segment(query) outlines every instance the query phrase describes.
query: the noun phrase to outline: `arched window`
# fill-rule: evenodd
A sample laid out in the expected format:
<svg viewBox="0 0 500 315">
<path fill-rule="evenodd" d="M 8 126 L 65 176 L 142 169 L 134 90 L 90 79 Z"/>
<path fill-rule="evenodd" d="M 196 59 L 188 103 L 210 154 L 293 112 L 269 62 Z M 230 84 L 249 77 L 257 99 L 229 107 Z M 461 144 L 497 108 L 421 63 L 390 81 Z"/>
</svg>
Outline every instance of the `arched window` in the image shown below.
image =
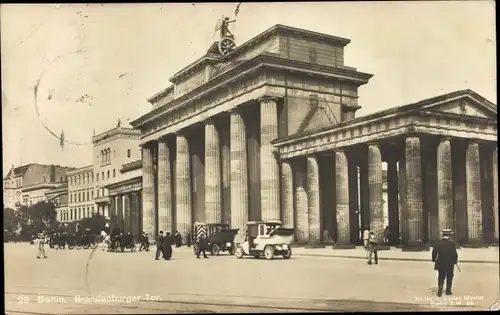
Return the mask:
<svg viewBox="0 0 500 315">
<path fill-rule="evenodd" d="M 99 181 L 99 175 L 100 174 L 96 173 L 96 181 Z"/>
<path fill-rule="evenodd" d="M 105 180 L 105 174 L 106 173 L 102 172 L 102 179 Z"/>
<path fill-rule="evenodd" d="M 94 199 L 94 192 L 92 189 L 91 194 L 91 198 Z"/>
<path fill-rule="evenodd" d="M 116 177 L 116 173 L 114 168 L 113 171 L 113 177 Z"/>
<path fill-rule="evenodd" d="M 131 156 L 131 150 L 129 149 L 127 149 L 127 158 L 130 158 Z"/>
<path fill-rule="evenodd" d="M 91 192 L 87 191 L 87 200 L 90 200 L 90 193 Z"/>
</svg>

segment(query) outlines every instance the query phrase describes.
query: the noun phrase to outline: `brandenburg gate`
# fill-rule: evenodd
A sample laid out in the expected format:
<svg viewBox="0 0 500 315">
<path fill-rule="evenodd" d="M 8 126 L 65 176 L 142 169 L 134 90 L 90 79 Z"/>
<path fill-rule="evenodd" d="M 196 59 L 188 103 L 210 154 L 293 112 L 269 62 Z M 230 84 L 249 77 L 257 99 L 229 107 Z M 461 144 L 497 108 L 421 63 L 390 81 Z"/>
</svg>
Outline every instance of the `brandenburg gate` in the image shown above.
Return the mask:
<svg viewBox="0 0 500 315">
<path fill-rule="evenodd" d="M 498 242 L 497 106 L 470 90 L 458 91 L 359 117 L 354 116 L 358 108 L 358 87 L 368 83 L 372 75 L 344 65 L 344 48 L 351 40 L 281 25 L 277 25 L 239 46 L 234 46 L 234 38 L 222 38 L 211 46 L 205 55 L 170 78 L 172 85 L 150 98 L 153 110 L 131 123 L 140 130 L 143 155 L 143 201 L 142 229 L 155 235 L 160 230 L 181 232 L 185 242 L 194 222 L 227 223 L 243 232 L 248 220 L 280 219 L 285 227 L 295 228 L 295 243 L 313 247 L 351 248 L 360 241 L 360 231 L 370 228 L 380 239 L 385 227 L 382 194 L 383 161 L 387 167 L 389 229 L 402 247 L 408 250 L 423 250 L 440 238 L 441 229 L 449 228 L 454 231 L 456 242 L 464 246 L 482 246 Z"/>
</svg>

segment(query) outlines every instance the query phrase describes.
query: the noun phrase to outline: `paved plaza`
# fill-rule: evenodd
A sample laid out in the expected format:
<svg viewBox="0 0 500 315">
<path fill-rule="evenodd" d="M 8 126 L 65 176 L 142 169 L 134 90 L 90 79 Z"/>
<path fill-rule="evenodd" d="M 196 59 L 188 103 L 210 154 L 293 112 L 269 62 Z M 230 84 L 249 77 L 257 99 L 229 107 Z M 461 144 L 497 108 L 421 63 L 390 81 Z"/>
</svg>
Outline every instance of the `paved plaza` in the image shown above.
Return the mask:
<svg viewBox="0 0 500 315">
<path fill-rule="evenodd" d="M 270 261 L 250 258 L 240 260 L 226 254 L 208 259 L 196 259 L 190 248 L 174 249 L 173 261 L 154 261 L 154 252 L 137 252 L 111 253 L 100 250 L 48 250 L 48 259 L 36 260 L 36 248 L 32 245 L 7 243 L 5 247 L 6 314 L 159 313 L 229 312 L 301 312 L 324 311 L 410 311 L 487 309 L 498 299 L 499 263 L 459 263 L 461 271 L 456 273 L 453 296 L 440 298 L 435 297 L 436 281 L 432 262 L 381 260 L 379 265 L 368 265 L 361 259 L 321 256 L 311 256 L 319 250 L 295 249 L 300 253 L 289 260 L 277 259 Z"/>
</svg>

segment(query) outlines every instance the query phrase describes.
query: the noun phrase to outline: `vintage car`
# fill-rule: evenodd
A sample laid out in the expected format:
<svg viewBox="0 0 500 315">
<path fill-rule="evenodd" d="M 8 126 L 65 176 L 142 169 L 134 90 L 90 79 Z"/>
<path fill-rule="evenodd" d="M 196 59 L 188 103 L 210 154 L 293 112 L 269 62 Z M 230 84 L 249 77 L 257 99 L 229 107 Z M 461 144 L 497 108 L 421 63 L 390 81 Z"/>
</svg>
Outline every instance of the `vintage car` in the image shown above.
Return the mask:
<svg viewBox="0 0 500 315">
<path fill-rule="evenodd" d="M 244 243 L 237 244 L 235 254 L 236 258 L 240 259 L 249 254 L 255 258 L 259 258 L 263 254 L 268 261 L 278 255 L 282 255 L 284 259 L 289 259 L 292 254 L 291 246 L 289 245 L 293 242 L 294 234 L 294 229 L 286 228 L 281 227 L 281 221 L 277 220 L 271 220 L 267 221 L 251 221 L 247 223 L 247 229 Z"/>
<path fill-rule="evenodd" d="M 229 255 L 234 255 L 235 247 L 234 240 L 237 233 L 238 233 L 239 229 L 230 229 L 228 224 L 209 224 L 202 222 L 195 222 L 193 229 L 194 233 L 193 234 L 194 252 L 197 253 L 197 247 L 196 243 L 202 234 L 207 240 L 209 250 L 212 255 L 219 255 L 220 251 L 228 251 Z"/>
</svg>

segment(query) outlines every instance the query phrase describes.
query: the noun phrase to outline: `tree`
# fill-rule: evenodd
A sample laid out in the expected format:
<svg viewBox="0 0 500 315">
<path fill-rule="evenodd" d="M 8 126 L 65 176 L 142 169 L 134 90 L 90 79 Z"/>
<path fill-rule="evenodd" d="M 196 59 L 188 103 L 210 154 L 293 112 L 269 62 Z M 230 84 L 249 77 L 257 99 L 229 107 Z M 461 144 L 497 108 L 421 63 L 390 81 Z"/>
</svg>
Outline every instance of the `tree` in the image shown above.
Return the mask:
<svg viewBox="0 0 500 315">
<path fill-rule="evenodd" d="M 85 229 L 89 229 L 91 230 L 93 234 L 99 234 L 100 232 L 104 227 L 106 222 L 106 218 L 100 214 L 94 214 L 92 217 L 84 218 L 78 221 L 80 231 L 87 230 Z"/>
<path fill-rule="evenodd" d="M 18 233 L 18 231 L 20 232 L 21 225 L 21 221 L 22 221 L 20 217 L 14 209 L 9 208 L 5 208 L 4 211 L 4 232 L 5 232 L 9 235 L 13 235 Z"/>
</svg>

